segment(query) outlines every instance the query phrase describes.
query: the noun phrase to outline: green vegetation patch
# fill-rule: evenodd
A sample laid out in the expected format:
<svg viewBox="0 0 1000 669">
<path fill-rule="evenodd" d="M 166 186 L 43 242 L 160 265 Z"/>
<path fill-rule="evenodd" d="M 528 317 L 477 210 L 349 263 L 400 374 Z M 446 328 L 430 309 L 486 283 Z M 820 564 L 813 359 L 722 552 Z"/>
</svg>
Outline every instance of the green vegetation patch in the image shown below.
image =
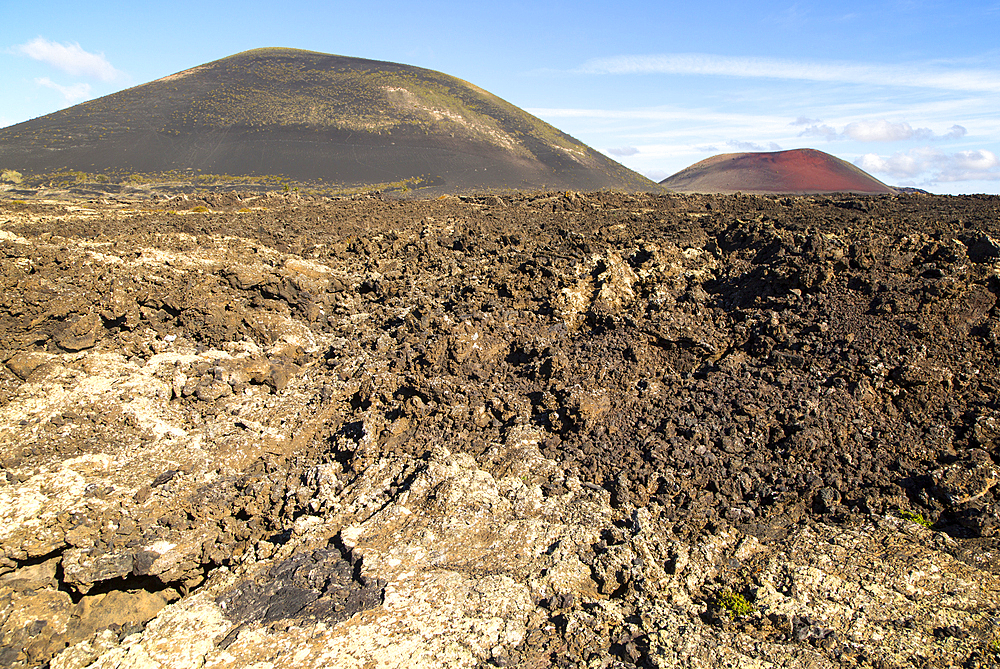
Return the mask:
<svg viewBox="0 0 1000 669">
<path fill-rule="evenodd" d="M 23 175 L 19 172 L 9 169 L 0 170 L 0 183 L 19 184 L 23 181 Z"/>
<path fill-rule="evenodd" d="M 924 517 L 921 513 L 908 510 L 903 510 L 898 513 L 900 518 L 913 522 L 927 528 L 932 528 L 934 522 Z"/>
<path fill-rule="evenodd" d="M 105 174 L 66 169 L 24 177 L 22 184 L 26 188 L 39 189 L 67 188 L 85 186 L 98 190 L 103 186 L 138 188 L 149 190 L 167 189 L 171 192 L 198 193 L 204 194 L 245 190 L 260 191 L 274 191 L 305 196 L 348 196 L 375 192 L 383 194 L 410 195 L 435 183 L 435 178 L 424 175 L 410 177 L 390 182 L 356 184 L 330 183 L 320 181 L 300 182 L 283 175 L 247 175 L 237 176 L 225 174 L 206 173 L 190 170 L 173 170 L 161 172 L 137 172 L 117 171 Z M 195 207 L 189 211 L 208 212 L 209 208 Z"/>
<path fill-rule="evenodd" d="M 714 602 L 716 606 L 727 611 L 732 615 L 736 617 L 740 617 L 748 615 L 756 611 L 756 607 L 746 599 L 743 595 L 736 593 L 729 589 L 724 589 L 716 595 Z"/>
<path fill-rule="evenodd" d="M 87 183 L 109 183 L 109 176 L 98 173 L 89 173 L 84 171 L 64 169 L 30 176 L 23 178 L 22 182 L 24 186 L 32 188 L 67 188 Z"/>
</svg>

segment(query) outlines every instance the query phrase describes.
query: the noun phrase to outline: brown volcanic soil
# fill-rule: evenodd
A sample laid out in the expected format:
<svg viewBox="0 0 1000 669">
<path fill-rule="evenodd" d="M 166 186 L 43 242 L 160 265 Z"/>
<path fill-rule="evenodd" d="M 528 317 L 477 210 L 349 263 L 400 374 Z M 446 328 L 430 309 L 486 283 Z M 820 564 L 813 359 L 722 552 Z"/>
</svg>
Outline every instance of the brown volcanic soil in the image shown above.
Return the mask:
<svg viewBox="0 0 1000 669">
<path fill-rule="evenodd" d="M 674 191 L 690 193 L 747 193 L 810 194 L 843 192 L 870 194 L 885 194 L 897 192 L 858 168 L 838 158 L 814 149 L 797 149 L 788 151 L 723 154 L 698 162 L 659 183 Z"/>
<path fill-rule="evenodd" d="M 8 201 L 0 204 L 0 515 L 0 664 L 11 666 L 140 666 L 148 656 L 163 666 L 268 662 L 312 666 L 675 666 L 679 664 L 803 666 L 997 666 L 1000 526 L 1000 408 L 997 404 L 1000 197 L 785 197 L 550 193 L 411 201 L 244 194 L 208 196 L 199 212 L 168 211 L 166 202 L 132 206 Z"/>
<path fill-rule="evenodd" d="M 32 175 L 68 170 L 114 177 L 123 173 L 196 172 L 241 176 L 279 175 L 295 180 L 341 186 L 371 186 L 404 182 L 432 188 L 435 194 L 499 188 L 621 189 L 659 192 L 661 187 L 517 107 L 469 83 L 442 73 L 407 65 L 291 49 L 269 48 L 240 53 L 70 108 L 0 130 L 0 167 Z"/>
</svg>

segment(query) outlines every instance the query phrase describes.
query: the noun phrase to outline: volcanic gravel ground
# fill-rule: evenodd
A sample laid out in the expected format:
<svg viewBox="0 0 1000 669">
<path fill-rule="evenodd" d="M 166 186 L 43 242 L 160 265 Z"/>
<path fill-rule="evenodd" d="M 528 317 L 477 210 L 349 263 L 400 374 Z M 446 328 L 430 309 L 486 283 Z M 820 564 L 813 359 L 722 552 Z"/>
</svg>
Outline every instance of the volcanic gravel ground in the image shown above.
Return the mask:
<svg viewBox="0 0 1000 669">
<path fill-rule="evenodd" d="M 251 339 L 271 347 L 267 358 L 196 363 L 172 379 L 172 405 L 197 410 L 204 420 L 236 410 L 241 396 L 257 388 L 283 398 L 294 385 L 315 420 L 281 448 L 242 464 L 167 513 L 107 534 L 94 529 L 91 545 L 108 552 L 209 523 L 216 537 L 192 562 L 162 574 L 136 556 L 126 567 L 60 568 L 63 589 L 144 576 L 169 600 L 198 587 L 210 571 L 252 549 L 262 556 L 316 500 L 318 463 L 348 482 L 387 457 L 424 462 L 442 445 L 499 471 L 512 464 L 494 459 L 490 448 L 526 426 L 542 431 L 541 453 L 560 467 L 537 482 L 546 497 L 567 493 L 567 477 L 575 475 L 586 489 L 608 491 L 625 530 L 641 513 L 688 542 L 735 528 L 764 542 L 781 540 L 792 528 L 819 521 L 852 526 L 873 515 L 917 518 L 952 537 L 955 557 L 997 574 L 997 561 L 980 557 L 1000 548 L 1000 410 L 997 406 L 1000 267 L 1000 198 L 911 195 L 855 197 L 704 196 L 545 193 L 403 201 L 238 194 L 177 201 L 134 207 L 5 202 L 0 207 L 0 361 L 0 408 L 14 399 L 25 381 L 43 375 L 52 355 L 104 349 L 141 362 L 182 341 L 203 352 Z M 348 606 L 343 617 L 377 602 L 377 585 L 352 577 L 350 550 L 339 544 L 302 557 L 319 576 L 293 576 L 297 561 L 277 564 L 278 587 L 246 583 L 224 601 L 240 608 L 237 620 L 275 620 L 260 598 L 281 586 L 289 611 Z M 138 449 L 152 436 L 110 409 L 107 415 L 63 413 L 40 422 L 4 426 L 20 445 L 4 451 L 2 464 L 12 486 L 52 460 L 97 450 L 62 428 L 69 422 Z M 573 655 L 573 635 L 558 625 L 540 626 L 500 665 Z M 277 314 L 333 341 L 317 352 L 290 345 L 280 352 L 261 314 Z M 4 664 L 39 663 L 77 637 L 56 635 L 29 658 L 9 651 L 26 640 L 6 631 Z M 44 562 L 67 550 L 59 542 L 42 550 L 4 544 L 8 569 Z M 621 664 L 643 664 L 644 642 L 620 632 L 602 637 Z M 168 464 L 136 494 L 137 503 L 191 473 Z M 593 564 L 621 539 L 611 532 L 585 558 Z M 412 480 L 412 468 L 402 467 L 387 494 L 403 493 Z M 613 598 L 629 588 L 609 575 L 597 584 Z M 197 272 L 170 262 L 181 255 L 201 258 Z M 572 597 L 545 602 L 554 613 L 574 607 Z M 157 255 L 166 264 L 155 274 L 141 264 Z M 338 383 L 354 390 L 342 399 L 330 398 Z"/>
</svg>

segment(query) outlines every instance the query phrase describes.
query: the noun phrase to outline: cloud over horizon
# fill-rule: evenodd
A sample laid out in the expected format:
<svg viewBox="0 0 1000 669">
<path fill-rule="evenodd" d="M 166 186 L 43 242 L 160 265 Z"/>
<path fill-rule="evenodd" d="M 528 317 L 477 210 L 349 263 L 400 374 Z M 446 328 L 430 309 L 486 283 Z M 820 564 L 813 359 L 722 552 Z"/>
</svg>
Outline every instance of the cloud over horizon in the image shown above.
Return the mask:
<svg viewBox="0 0 1000 669">
<path fill-rule="evenodd" d="M 730 147 L 742 152 L 756 152 L 781 151 L 782 147 L 774 142 L 769 142 L 767 146 L 758 143 L 743 141 L 730 140 L 725 143 Z"/>
<path fill-rule="evenodd" d="M 847 124 L 841 133 L 831 126 L 822 123 L 820 119 L 805 119 L 801 117 L 789 125 L 813 124 L 798 133 L 800 137 L 819 137 L 829 141 L 838 140 L 850 140 L 866 142 L 890 142 L 912 140 L 947 140 L 958 139 L 967 135 L 967 129 L 955 123 L 945 134 L 937 134 L 929 128 L 915 128 L 907 121 L 890 121 L 886 119 L 874 119 L 855 121 Z"/>
<path fill-rule="evenodd" d="M 639 149 L 631 146 L 624 146 L 626 147 L 613 148 L 609 148 L 607 151 L 609 154 L 620 157 L 625 157 L 635 155 L 639 153 Z"/>
<path fill-rule="evenodd" d="M 70 86 L 64 86 L 56 83 L 45 77 L 35 79 L 36 84 L 55 90 L 61 93 L 68 103 L 75 103 L 83 100 L 90 96 L 91 92 L 91 86 L 86 83 L 77 83 Z"/>
<path fill-rule="evenodd" d="M 931 147 L 920 147 L 904 152 L 898 152 L 890 156 L 884 156 L 874 153 L 865 154 L 855 161 L 856 165 L 866 171 L 889 175 L 896 179 L 914 179 L 929 174 L 928 183 L 966 181 L 995 181 L 1000 179 L 1000 159 L 990 150 L 972 150 L 947 153 Z"/>
<path fill-rule="evenodd" d="M 928 88 L 996 93 L 1000 92 L 1000 73 L 991 70 L 948 68 L 930 64 L 914 63 L 902 65 L 845 61 L 820 61 L 759 57 L 739 57 L 697 53 L 675 53 L 669 54 L 626 55 L 590 59 L 574 71 L 583 74 L 663 74 L 708 75 L 753 78 L 785 79 Z"/>
<path fill-rule="evenodd" d="M 48 40 L 42 37 L 38 37 L 26 43 L 15 46 L 13 50 L 34 59 L 48 64 L 71 75 L 95 78 L 105 82 L 110 82 L 123 78 L 124 74 L 113 66 L 105 57 L 103 53 L 91 53 L 86 51 L 77 43 L 62 44 Z"/>
<path fill-rule="evenodd" d="M 846 125 L 843 132 L 849 138 L 857 141 L 880 142 L 902 141 L 912 139 L 928 139 L 933 136 L 933 132 L 927 128 L 913 128 L 908 122 L 893 122 L 883 119 L 852 122 Z"/>
</svg>

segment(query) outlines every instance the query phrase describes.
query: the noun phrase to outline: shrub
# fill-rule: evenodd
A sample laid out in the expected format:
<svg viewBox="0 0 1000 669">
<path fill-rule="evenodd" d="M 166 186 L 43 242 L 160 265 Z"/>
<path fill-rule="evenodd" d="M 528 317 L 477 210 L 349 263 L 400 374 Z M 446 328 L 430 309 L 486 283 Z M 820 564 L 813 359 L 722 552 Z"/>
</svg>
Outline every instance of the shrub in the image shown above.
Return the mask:
<svg viewBox="0 0 1000 669">
<path fill-rule="evenodd" d="M 0 182 L 4 183 L 19 184 L 23 181 L 23 175 L 15 170 L 5 169 L 0 171 Z"/>
<path fill-rule="evenodd" d="M 756 610 L 756 607 L 747 600 L 743 595 L 736 593 L 729 589 L 725 589 L 716 595 L 715 604 L 720 608 L 724 609 L 734 616 L 739 617 L 750 614 Z"/>
<path fill-rule="evenodd" d="M 907 510 L 902 510 L 899 514 L 900 517 L 928 528 L 932 527 L 934 523 L 930 520 L 926 518 L 920 513 Z"/>
</svg>

